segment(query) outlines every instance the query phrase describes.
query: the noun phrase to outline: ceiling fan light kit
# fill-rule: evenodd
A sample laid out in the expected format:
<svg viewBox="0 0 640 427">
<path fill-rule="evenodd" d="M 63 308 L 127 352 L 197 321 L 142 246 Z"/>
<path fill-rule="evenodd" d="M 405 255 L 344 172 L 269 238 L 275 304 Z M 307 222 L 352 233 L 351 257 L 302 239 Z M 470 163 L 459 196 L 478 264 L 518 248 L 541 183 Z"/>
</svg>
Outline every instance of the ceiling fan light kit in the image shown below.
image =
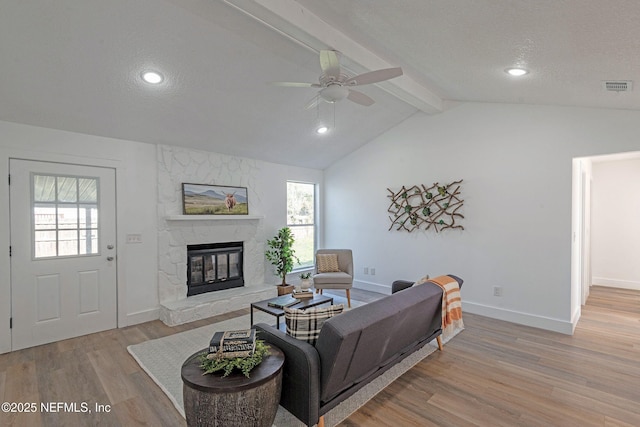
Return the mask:
<svg viewBox="0 0 640 427">
<path fill-rule="evenodd" d="M 330 103 L 334 103 L 341 100 L 345 98 L 349 95 L 349 89 L 345 88 L 345 87 L 338 84 L 333 84 L 320 90 L 320 97 L 326 101 Z"/>
</svg>

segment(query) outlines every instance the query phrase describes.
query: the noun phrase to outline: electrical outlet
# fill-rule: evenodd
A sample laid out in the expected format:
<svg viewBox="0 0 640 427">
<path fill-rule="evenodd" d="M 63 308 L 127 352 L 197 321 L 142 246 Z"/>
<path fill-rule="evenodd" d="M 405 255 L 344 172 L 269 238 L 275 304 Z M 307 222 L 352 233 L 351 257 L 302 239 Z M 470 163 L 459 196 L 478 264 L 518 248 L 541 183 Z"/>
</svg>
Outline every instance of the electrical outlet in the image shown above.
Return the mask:
<svg viewBox="0 0 640 427">
<path fill-rule="evenodd" d="M 126 237 L 126 242 L 127 244 L 142 243 L 142 235 L 140 234 L 127 234 Z"/>
<path fill-rule="evenodd" d="M 369 274 L 369 269 L 368 267 L 364 267 L 364 274 L 367 275 Z"/>
<path fill-rule="evenodd" d="M 502 296 L 502 287 L 498 286 L 494 286 L 493 289 L 493 295 L 498 297 Z"/>
<path fill-rule="evenodd" d="M 375 272 L 375 268 L 371 268 L 370 270 L 370 274 L 373 275 L 377 274 Z"/>
</svg>

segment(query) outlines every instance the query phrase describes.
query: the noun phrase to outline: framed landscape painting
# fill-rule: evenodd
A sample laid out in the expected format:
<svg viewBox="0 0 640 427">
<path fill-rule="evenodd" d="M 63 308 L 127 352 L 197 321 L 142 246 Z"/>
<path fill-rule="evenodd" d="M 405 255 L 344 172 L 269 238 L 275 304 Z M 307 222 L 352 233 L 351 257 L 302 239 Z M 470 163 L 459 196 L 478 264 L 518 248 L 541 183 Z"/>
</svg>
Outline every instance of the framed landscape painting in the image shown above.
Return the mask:
<svg viewBox="0 0 640 427">
<path fill-rule="evenodd" d="M 246 187 L 237 187 L 200 184 L 182 183 L 183 207 L 183 213 L 186 215 L 248 215 L 248 199 Z"/>
</svg>

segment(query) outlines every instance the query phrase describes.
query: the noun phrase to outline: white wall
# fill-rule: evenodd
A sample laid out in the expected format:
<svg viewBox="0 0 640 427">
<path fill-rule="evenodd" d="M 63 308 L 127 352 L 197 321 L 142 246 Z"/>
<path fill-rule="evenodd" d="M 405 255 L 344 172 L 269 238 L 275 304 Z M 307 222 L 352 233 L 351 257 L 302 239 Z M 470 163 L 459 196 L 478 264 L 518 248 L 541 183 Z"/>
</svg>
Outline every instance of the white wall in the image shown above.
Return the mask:
<svg viewBox="0 0 640 427">
<path fill-rule="evenodd" d="M 640 159 L 635 159 L 595 162 L 593 164 L 592 213 L 592 262 L 593 284 L 640 290 L 640 264 L 638 260 L 640 253 Z"/>
<path fill-rule="evenodd" d="M 132 142 L 4 122 L 0 122 L 0 176 L 8 177 L 9 158 L 18 158 L 109 167 L 116 168 L 117 210 L 118 322 L 119 327 L 158 318 L 156 198 L 156 158 L 154 145 Z M 10 260 L 8 256 L 9 238 L 9 193 L 7 185 L 0 185 L 1 220 L 0 225 L 0 241 L 4 243 L 0 248 L 0 320 L 0 353 L 10 350 L 10 331 L 8 321 L 10 314 Z M 142 234 L 143 242 L 139 244 L 126 244 L 126 234 Z"/>
<path fill-rule="evenodd" d="M 572 314 L 577 310 L 571 298 L 572 158 L 621 151 L 636 151 L 640 146 L 640 112 L 540 106 L 468 103 L 432 117 L 419 113 L 325 170 L 325 247 L 352 247 L 356 273 L 356 286 L 388 291 L 391 281 L 401 278 L 414 280 L 424 275 L 457 274 L 466 280 L 462 292 L 465 310 L 515 322 L 568 333 L 573 331 Z M 463 179 L 464 231 L 451 230 L 440 233 L 389 231 L 387 188 L 396 189 L 404 185 L 441 183 Z M 503 297 L 493 297 L 493 286 L 503 287 Z M 363 267 L 376 268 L 376 276 L 363 274 Z"/>
<path fill-rule="evenodd" d="M 201 171 L 163 173 L 159 180 L 158 172 L 159 158 L 163 152 L 154 145 L 4 122 L 0 122 L 0 176 L 8 177 L 9 158 L 18 158 L 111 167 L 116 169 L 117 202 L 118 304 L 118 327 L 158 319 L 159 306 L 158 283 L 158 216 L 163 216 L 158 211 L 158 193 L 179 193 L 182 179 L 187 176 L 196 181 L 213 176 L 221 180 L 218 184 L 224 185 L 227 177 L 230 185 L 246 185 L 245 176 L 255 177 L 250 183 L 250 206 L 257 207 L 250 214 L 265 216 L 261 228 L 261 242 L 274 235 L 278 229 L 286 225 L 286 180 L 294 180 L 322 184 L 323 171 L 294 167 L 193 150 L 163 146 L 164 152 L 177 151 L 201 158 L 214 159 L 212 164 L 203 161 Z M 10 260 L 8 255 L 10 231 L 9 214 L 9 193 L 7 185 L 0 185 L 0 228 L 0 257 L 0 320 L 0 345 L 0 353 L 10 351 L 10 336 L 9 321 L 11 305 L 10 292 Z M 216 162 L 224 160 L 229 176 L 208 174 L 206 168 L 216 167 Z M 143 243 L 138 244 L 126 244 L 126 234 L 142 234 Z M 272 276 L 271 265 L 264 266 L 266 282 L 276 284 L 278 280 Z M 249 173 L 240 169 L 234 172 L 234 163 L 253 166 L 257 169 Z M 181 201 L 176 200 L 175 210 L 166 214 L 180 213 Z"/>
</svg>

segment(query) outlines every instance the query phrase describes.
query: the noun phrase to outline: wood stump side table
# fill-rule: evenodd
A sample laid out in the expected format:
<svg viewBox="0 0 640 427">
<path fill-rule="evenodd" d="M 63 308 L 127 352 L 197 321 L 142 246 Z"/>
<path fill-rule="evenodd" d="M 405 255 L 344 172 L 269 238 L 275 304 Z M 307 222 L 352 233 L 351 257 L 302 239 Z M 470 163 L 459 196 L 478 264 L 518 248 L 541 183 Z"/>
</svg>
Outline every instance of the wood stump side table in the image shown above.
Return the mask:
<svg viewBox="0 0 640 427">
<path fill-rule="evenodd" d="M 208 349 L 204 349 L 191 355 L 183 364 L 181 374 L 183 382 L 183 398 L 185 415 L 188 426 L 225 427 L 239 426 L 272 427 L 279 404 L 282 384 L 282 369 L 284 362 L 284 354 L 279 348 L 269 343 L 270 355 L 266 356 L 261 363 L 250 372 L 250 378 L 246 378 L 241 372 L 234 372 L 226 377 L 222 377 L 222 372 L 204 375 L 197 357 Z"/>
</svg>

